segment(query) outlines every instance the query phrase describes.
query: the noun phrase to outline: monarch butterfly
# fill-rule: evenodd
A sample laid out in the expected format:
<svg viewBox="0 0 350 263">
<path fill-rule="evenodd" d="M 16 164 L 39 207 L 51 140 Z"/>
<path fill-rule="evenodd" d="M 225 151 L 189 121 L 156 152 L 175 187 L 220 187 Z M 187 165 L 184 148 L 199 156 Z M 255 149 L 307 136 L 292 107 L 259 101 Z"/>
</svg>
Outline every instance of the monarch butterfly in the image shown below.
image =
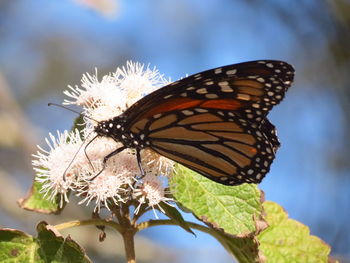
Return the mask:
<svg viewBox="0 0 350 263">
<path fill-rule="evenodd" d="M 134 148 L 142 177 L 144 173 L 141 163 L 140 150 L 148 148 L 189 168 L 214 181 L 226 185 L 236 185 L 244 183 L 260 183 L 263 178 L 268 171 L 280 144 L 277 137 L 275 128 L 266 117 L 271 108 L 282 100 L 294 77 L 294 70 L 292 66 L 282 61 L 264 60 L 241 63 L 225 66 L 198 73 L 172 83 L 155 91 L 136 102 L 123 113 L 109 120 L 98 122 L 94 129 L 98 136 L 108 136 L 124 145 L 104 157 L 104 165 L 113 156 L 128 148 Z"/>
</svg>

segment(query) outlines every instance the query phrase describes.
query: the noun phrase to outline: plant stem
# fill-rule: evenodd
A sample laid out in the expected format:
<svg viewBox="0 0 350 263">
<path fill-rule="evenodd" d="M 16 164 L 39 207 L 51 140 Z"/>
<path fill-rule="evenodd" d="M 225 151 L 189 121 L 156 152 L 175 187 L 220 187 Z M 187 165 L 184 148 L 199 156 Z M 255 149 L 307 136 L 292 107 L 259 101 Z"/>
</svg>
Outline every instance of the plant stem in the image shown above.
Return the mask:
<svg viewBox="0 0 350 263">
<path fill-rule="evenodd" d="M 218 242 L 230 253 L 237 258 L 237 256 L 228 245 L 224 238 L 223 234 L 221 234 L 217 231 L 208 227 L 196 223 L 190 222 L 185 222 L 187 223 L 189 227 L 208 234 L 217 239 Z M 155 226 L 164 225 L 179 225 L 177 224 L 179 223 L 174 220 L 170 219 L 166 220 L 152 220 L 145 222 L 143 222 L 137 225 L 136 226 L 137 231 L 140 231 L 147 228 Z M 237 248 L 238 252 L 240 248 Z"/>
<path fill-rule="evenodd" d="M 140 231 L 147 228 L 155 226 L 164 225 L 179 225 L 179 223 L 174 220 L 170 219 L 166 220 L 150 220 L 146 222 L 143 222 L 137 225 L 136 227 L 137 231 Z M 196 223 L 190 222 L 186 222 L 190 228 L 192 228 L 203 232 L 211 235 L 218 239 L 220 239 L 220 235 L 216 234 L 218 233 L 212 229 L 202 225 Z"/>
<path fill-rule="evenodd" d="M 100 225 L 109 226 L 113 228 L 119 232 L 120 233 L 122 233 L 123 229 L 118 223 L 112 221 L 108 221 L 100 219 L 91 219 L 87 220 L 76 220 L 70 221 L 53 226 L 58 230 L 60 230 L 73 227 L 87 225 Z"/>
<path fill-rule="evenodd" d="M 137 232 L 135 226 L 131 221 L 130 214 L 130 203 L 125 203 L 127 204 L 122 204 L 120 208 L 120 214 L 121 218 L 120 219 L 120 223 L 123 228 L 123 230 L 121 233 L 123 237 L 125 252 L 127 263 L 136 263 L 134 240 L 135 233 Z"/>
<path fill-rule="evenodd" d="M 122 233 L 124 243 L 126 258 L 128 263 L 136 263 L 135 251 L 134 240 L 135 231 L 132 229 L 128 229 Z"/>
</svg>

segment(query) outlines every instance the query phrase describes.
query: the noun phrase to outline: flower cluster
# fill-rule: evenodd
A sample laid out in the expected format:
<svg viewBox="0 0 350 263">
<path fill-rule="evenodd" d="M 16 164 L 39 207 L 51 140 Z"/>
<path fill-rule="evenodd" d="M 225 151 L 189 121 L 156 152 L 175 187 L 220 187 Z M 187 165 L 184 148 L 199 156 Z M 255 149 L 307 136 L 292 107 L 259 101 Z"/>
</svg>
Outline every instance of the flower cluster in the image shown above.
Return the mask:
<svg viewBox="0 0 350 263">
<path fill-rule="evenodd" d="M 94 203 L 96 212 L 104 207 L 110 209 L 111 204 L 117 205 L 132 199 L 137 200 L 139 204 L 135 212 L 139 210 L 140 206 L 145 204 L 153 208 L 160 207 L 160 203 L 171 201 L 167 195 L 161 175 L 167 176 L 172 172 L 173 164 L 170 160 L 146 149 L 141 152 L 142 165 L 146 173 L 145 177 L 140 179 L 140 171 L 133 149 L 127 149 L 109 159 L 104 167 L 103 162 L 104 157 L 122 145 L 107 137 L 96 137 L 94 127 L 98 122 L 110 119 L 122 113 L 131 105 L 144 96 L 169 83 L 155 68 L 151 69 L 139 63 L 127 62 L 126 67 L 118 68 L 114 73 L 102 77 L 102 81 L 98 80 L 97 72 L 93 75 L 87 74 L 83 75 L 81 86 L 70 86 L 64 93 L 68 98 L 62 103 L 68 105 L 73 104 L 83 107 L 84 123 L 84 129 L 71 131 L 57 132 L 57 137 L 51 134 L 46 141 L 50 149 L 45 150 L 39 146 L 39 151 L 34 156 L 33 165 L 37 175 L 36 180 L 42 183 L 42 190 L 48 198 L 52 199 L 61 194 L 61 206 L 69 201 L 67 193 L 71 192 L 82 198 L 79 204 L 87 204 Z"/>
</svg>

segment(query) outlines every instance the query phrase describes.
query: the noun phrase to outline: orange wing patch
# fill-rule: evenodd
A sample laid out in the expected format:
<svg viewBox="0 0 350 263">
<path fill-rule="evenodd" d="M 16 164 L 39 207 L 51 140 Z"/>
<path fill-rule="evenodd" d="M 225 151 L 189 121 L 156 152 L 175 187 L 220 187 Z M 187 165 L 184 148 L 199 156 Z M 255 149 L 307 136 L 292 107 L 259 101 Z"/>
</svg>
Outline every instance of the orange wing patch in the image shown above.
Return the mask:
<svg viewBox="0 0 350 263">
<path fill-rule="evenodd" d="M 164 127 L 173 123 L 176 121 L 177 121 L 177 116 L 175 114 L 171 114 L 164 117 L 162 117 L 156 120 L 150 125 L 149 129 L 150 131 Z"/>
<path fill-rule="evenodd" d="M 183 110 L 195 107 L 198 107 L 206 109 L 212 109 L 233 110 L 237 110 L 243 106 L 242 102 L 234 99 L 215 99 L 205 100 L 185 98 L 173 98 L 175 99 L 170 99 L 163 103 L 155 107 L 151 110 L 140 116 L 138 119 L 147 118 L 160 113 L 164 113 L 175 110 Z"/>
<path fill-rule="evenodd" d="M 194 129 L 210 131 L 217 131 L 238 132 L 242 132 L 243 130 L 241 127 L 236 124 L 232 122 L 214 122 L 212 123 L 195 124 L 190 126 Z"/>
<path fill-rule="evenodd" d="M 242 86 L 249 87 L 257 89 L 261 89 L 265 86 L 263 84 L 254 80 L 249 80 L 243 79 L 241 80 L 237 80 L 233 81 L 233 84 L 236 86 Z"/>
<path fill-rule="evenodd" d="M 203 144 L 203 146 L 209 149 L 222 153 L 228 157 L 230 157 L 232 161 L 230 164 L 233 163 L 237 163 L 240 167 L 244 167 L 250 164 L 251 163 L 250 159 L 243 155 L 236 152 L 229 148 L 219 144 Z M 212 156 L 212 158 L 216 158 L 218 157 Z"/>
<path fill-rule="evenodd" d="M 201 131 L 191 131 L 183 127 L 170 127 L 165 129 L 164 129 L 150 133 L 149 136 L 151 138 L 157 138 L 155 139 L 162 138 L 170 138 L 179 140 L 198 141 L 216 141 L 219 139 L 216 137 Z"/>
<path fill-rule="evenodd" d="M 203 101 L 203 103 L 199 106 L 202 108 L 206 108 L 228 110 L 235 110 L 239 109 L 244 105 L 239 101 L 238 101 L 235 99 L 213 99 L 211 100 Z"/>
<path fill-rule="evenodd" d="M 216 170 L 203 166 L 199 164 L 186 159 L 184 159 L 175 154 L 172 154 L 168 152 L 164 151 L 159 148 L 154 149 L 160 154 L 171 159 L 176 161 L 176 162 L 180 163 L 185 166 L 189 167 L 191 169 L 196 171 L 200 173 L 203 173 L 212 177 L 216 177 L 218 178 L 223 177 L 227 177 L 228 175 L 223 172 L 220 172 Z"/>
<path fill-rule="evenodd" d="M 252 145 L 256 144 L 256 140 L 253 135 L 241 133 L 223 132 L 214 132 L 210 131 L 209 133 L 213 135 L 221 137 L 227 139 L 240 142 L 246 143 Z"/>
<path fill-rule="evenodd" d="M 229 174 L 233 174 L 236 173 L 237 166 L 235 168 L 234 164 L 227 161 L 219 157 L 214 156 L 193 146 L 176 144 L 175 143 L 161 142 L 153 142 L 154 146 L 165 149 L 170 150 L 168 151 L 179 153 L 186 156 L 193 157 L 194 160 L 197 159 L 202 161 L 213 167 L 215 167 Z M 185 163 L 185 164 L 191 160 L 186 160 L 177 158 L 180 163 Z M 222 176 L 222 174 L 218 174 L 213 176 Z M 192 164 L 193 167 L 197 165 Z M 165 153 L 164 156 L 168 156 Z M 198 168 L 203 166 L 197 166 Z"/>
<path fill-rule="evenodd" d="M 159 105 L 154 107 L 143 115 L 138 119 L 150 117 L 157 114 L 162 113 L 163 113 L 175 110 L 182 110 L 198 106 L 200 104 L 204 101 L 202 100 L 196 100 L 188 98 L 177 98 L 173 99 L 170 99 L 163 103 L 159 104 Z"/>
<path fill-rule="evenodd" d="M 179 122 L 178 124 L 182 125 L 198 123 L 205 122 L 219 122 L 224 120 L 215 115 L 208 113 L 203 113 L 205 114 L 200 114 L 191 116 L 184 119 Z"/>
<path fill-rule="evenodd" d="M 244 144 L 240 143 L 226 141 L 226 142 L 223 143 L 241 152 L 250 157 L 252 157 L 256 155 L 257 154 L 257 150 L 256 148 L 249 145 Z"/>
<path fill-rule="evenodd" d="M 148 119 L 142 119 L 137 122 L 131 127 L 131 131 L 134 133 L 138 133 L 140 131 L 144 130 L 144 128 L 148 121 Z"/>
</svg>

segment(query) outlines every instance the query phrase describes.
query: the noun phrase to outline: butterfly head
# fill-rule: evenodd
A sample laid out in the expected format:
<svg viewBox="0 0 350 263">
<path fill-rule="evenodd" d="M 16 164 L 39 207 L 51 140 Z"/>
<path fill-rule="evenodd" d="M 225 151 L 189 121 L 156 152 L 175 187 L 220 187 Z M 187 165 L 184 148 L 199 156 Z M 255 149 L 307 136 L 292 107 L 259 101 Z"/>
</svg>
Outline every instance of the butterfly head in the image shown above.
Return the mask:
<svg viewBox="0 0 350 263">
<path fill-rule="evenodd" d="M 102 122 L 98 122 L 98 123 L 94 128 L 94 130 L 98 135 L 103 136 L 111 136 L 113 128 L 113 123 L 109 121 L 100 121 Z"/>
</svg>

